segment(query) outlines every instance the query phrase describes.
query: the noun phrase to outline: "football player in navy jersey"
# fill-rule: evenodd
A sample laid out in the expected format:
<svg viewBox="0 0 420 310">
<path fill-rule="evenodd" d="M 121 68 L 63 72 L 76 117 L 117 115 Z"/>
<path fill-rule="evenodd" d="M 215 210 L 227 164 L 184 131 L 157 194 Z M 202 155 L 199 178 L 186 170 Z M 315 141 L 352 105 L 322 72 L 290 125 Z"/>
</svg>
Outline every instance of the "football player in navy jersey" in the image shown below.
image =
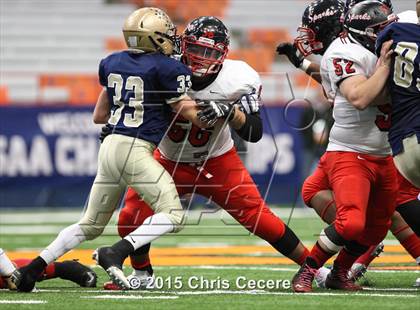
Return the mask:
<svg viewBox="0 0 420 310">
<path fill-rule="evenodd" d="M 141 226 L 112 247 L 99 248 L 95 253 L 96 260 L 108 273 L 112 280 L 124 288 L 129 288 L 128 282 L 121 270 L 124 259 L 138 248 L 166 233 L 180 231 L 183 221 L 183 210 L 173 180 L 159 162 L 154 159 L 153 152 L 169 127 L 169 114 L 172 109 L 199 127 L 207 127 L 197 117 L 198 110 L 196 103 L 189 98 L 186 93 L 190 86 L 191 72 L 184 64 L 169 57 L 174 50 L 176 35 L 175 26 L 165 12 L 156 8 L 143 8 L 133 12 L 126 20 L 123 31 L 128 50 L 112 54 L 101 61 L 99 68 L 99 79 L 104 88 L 100 94 L 93 115 L 94 123 L 106 123 L 113 131 L 103 142 L 99 150 L 97 175 L 91 190 L 86 210 L 80 221 L 62 230 L 54 241 L 32 262 L 14 273 L 14 281 L 18 289 L 27 292 L 32 290 L 37 279 L 47 265 L 84 241 L 94 239 L 100 235 L 109 221 L 127 187 L 133 188 L 149 205 L 156 213 L 146 221 L 152 225 Z"/>
<path fill-rule="evenodd" d="M 389 141 L 391 145 L 393 153 L 395 165 L 402 175 L 414 185 L 420 188 L 420 24 L 404 23 L 396 23 L 384 29 L 379 36 L 377 40 L 377 51 L 381 48 L 384 42 L 388 40 L 393 40 L 393 48 L 395 52 L 393 59 L 392 70 L 389 77 L 388 87 L 392 102 L 391 119 L 391 125 L 389 131 Z M 420 1 L 417 0 L 417 12 L 420 17 Z"/>
<path fill-rule="evenodd" d="M 205 130 L 192 126 L 185 119 L 177 118 L 155 152 L 155 157 L 173 177 L 180 196 L 188 194 L 198 194 L 208 198 L 225 210 L 237 221 L 252 233 L 270 243 L 276 250 L 301 266 L 309 252 L 291 229 L 269 209 L 252 178 L 237 154 L 231 135 L 230 129 L 234 129 L 240 138 L 250 142 L 256 142 L 262 138 L 263 131 L 259 108 L 262 85 L 259 74 L 246 63 L 240 60 L 225 59 L 228 52 L 230 39 L 228 30 L 222 21 L 212 16 L 202 16 L 190 21 L 181 37 L 181 61 L 189 66 L 192 72 L 192 86 L 188 93 L 190 97 L 198 101 L 206 102 L 199 114 L 202 118 L 211 122 L 222 117 L 225 121 Z M 118 229 L 120 236 L 124 237 L 144 222 L 153 212 L 145 201 L 141 199 L 135 191 L 128 189 L 125 199 L 125 205 L 119 214 Z M 133 272 L 128 278 L 134 289 L 144 289 L 153 288 L 153 269 L 149 255 L 150 243 L 130 255 Z M 113 283 L 108 282 L 104 284 L 104 289 L 117 290 L 122 289 Z M 317 278 L 327 271 L 323 269 L 317 274 Z"/>
</svg>

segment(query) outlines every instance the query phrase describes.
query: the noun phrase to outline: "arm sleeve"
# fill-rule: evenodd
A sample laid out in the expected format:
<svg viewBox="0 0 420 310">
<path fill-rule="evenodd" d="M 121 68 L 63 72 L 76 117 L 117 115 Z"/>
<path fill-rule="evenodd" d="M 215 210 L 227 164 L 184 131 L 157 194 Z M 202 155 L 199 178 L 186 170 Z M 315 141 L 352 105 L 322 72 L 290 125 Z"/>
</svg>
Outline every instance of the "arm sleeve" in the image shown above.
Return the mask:
<svg viewBox="0 0 420 310">
<path fill-rule="evenodd" d="M 263 131 L 262 120 L 258 111 L 257 113 L 255 113 L 249 114 L 245 113 L 246 119 L 245 123 L 240 129 L 236 130 L 237 134 L 243 139 L 246 141 L 254 143 L 259 141 L 262 137 L 263 135 Z"/>
<path fill-rule="evenodd" d="M 160 80 L 160 84 L 162 88 L 162 95 L 168 104 L 170 104 L 178 101 L 185 97 L 188 91 L 191 86 L 191 72 L 185 65 L 180 62 L 170 58 L 168 58 L 169 61 L 161 65 L 158 72 Z"/>
<path fill-rule="evenodd" d="M 106 87 L 107 85 L 107 79 L 105 71 L 105 61 L 106 60 L 102 59 L 99 65 L 98 76 L 99 74 L 99 81 L 102 86 Z"/>
</svg>

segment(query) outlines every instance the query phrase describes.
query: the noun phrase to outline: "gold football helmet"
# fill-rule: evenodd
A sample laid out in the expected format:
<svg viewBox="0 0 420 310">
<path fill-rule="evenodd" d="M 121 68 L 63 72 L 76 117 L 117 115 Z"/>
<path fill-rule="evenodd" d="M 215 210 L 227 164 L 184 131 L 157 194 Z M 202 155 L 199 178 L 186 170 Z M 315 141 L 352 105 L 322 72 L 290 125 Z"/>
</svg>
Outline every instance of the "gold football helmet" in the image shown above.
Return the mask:
<svg viewBox="0 0 420 310">
<path fill-rule="evenodd" d="M 163 10 L 152 7 L 146 7 L 134 11 L 126 20 L 123 27 L 123 32 L 127 46 L 131 50 L 150 52 L 154 52 L 158 51 L 166 55 L 172 54 L 175 45 L 176 35 L 176 28 L 175 26 L 169 17 Z"/>
</svg>

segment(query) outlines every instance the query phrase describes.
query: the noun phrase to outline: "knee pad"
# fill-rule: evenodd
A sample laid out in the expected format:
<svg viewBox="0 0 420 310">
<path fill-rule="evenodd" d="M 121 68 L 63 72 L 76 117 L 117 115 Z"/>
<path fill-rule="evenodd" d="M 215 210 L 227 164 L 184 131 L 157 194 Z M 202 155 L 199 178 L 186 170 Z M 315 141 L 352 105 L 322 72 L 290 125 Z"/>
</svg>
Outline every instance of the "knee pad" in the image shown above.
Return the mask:
<svg viewBox="0 0 420 310">
<path fill-rule="evenodd" d="M 301 192 L 302 198 L 306 206 L 311 207 L 311 205 L 310 203 L 312 199 L 315 195 L 320 189 L 312 182 L 310 177 L 308 177 L 303 183 Z"/>
<path fill-rule="evenodd" d="M 340 229 L 337 230 L 344 239 L 349 240 L 356 240 L 360 237 L 363 232 L 365 227 L 365 223 L 355 220 L 350 220 L 352 221 L 347 221 L 344 226 L 340 226 Z"/>
</svg>

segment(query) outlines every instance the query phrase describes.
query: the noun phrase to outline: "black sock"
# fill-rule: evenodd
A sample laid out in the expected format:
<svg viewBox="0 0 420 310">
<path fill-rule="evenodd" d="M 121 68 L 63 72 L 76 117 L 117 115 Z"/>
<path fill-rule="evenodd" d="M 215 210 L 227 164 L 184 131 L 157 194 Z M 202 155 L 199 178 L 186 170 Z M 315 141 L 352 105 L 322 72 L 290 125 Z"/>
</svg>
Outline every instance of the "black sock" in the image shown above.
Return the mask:
<svg viewBox="0 0 420 310">
<path fill-rule="evenodd" d="M 305 261 L 308 266 L 315 269 L 319 269 L 321 267 L 319 266 L 318 266 L 317 262 L 312 257 L 308 256 Z"/>
<path fill-rule="evenodd" d="M 113 247 L 110 247 L 123 257 L 127 257 L 132 253 L 135 251 L 135 250 L 132 244 L 128 241 L 124 239 L 123 239 L 111 246 Z"/>
<path fill-rule="evenodd" d="M 294 251 L 300 242 L 300 241 L 293 231 L 286 225 L 285 226 L 285 231 L 282 237 L 278 240 L 276 242 L 270 243 L 274 248 L 282 254 L 287 257 Z"/>
<path fill-rule="evenodd" d="M 146 271 L 151 275 L 153 275 L 154 271 L 151 265 L 150 264 L 146 266 L 139 269 L 137 270 Z"/>
<path fill-rule="evenodd" d="M 30 271 L 37 275 L 41 274 L 47 266 L 48 264 L 39 256 L 38 256 L 27 266 Z"/>
</svg>

